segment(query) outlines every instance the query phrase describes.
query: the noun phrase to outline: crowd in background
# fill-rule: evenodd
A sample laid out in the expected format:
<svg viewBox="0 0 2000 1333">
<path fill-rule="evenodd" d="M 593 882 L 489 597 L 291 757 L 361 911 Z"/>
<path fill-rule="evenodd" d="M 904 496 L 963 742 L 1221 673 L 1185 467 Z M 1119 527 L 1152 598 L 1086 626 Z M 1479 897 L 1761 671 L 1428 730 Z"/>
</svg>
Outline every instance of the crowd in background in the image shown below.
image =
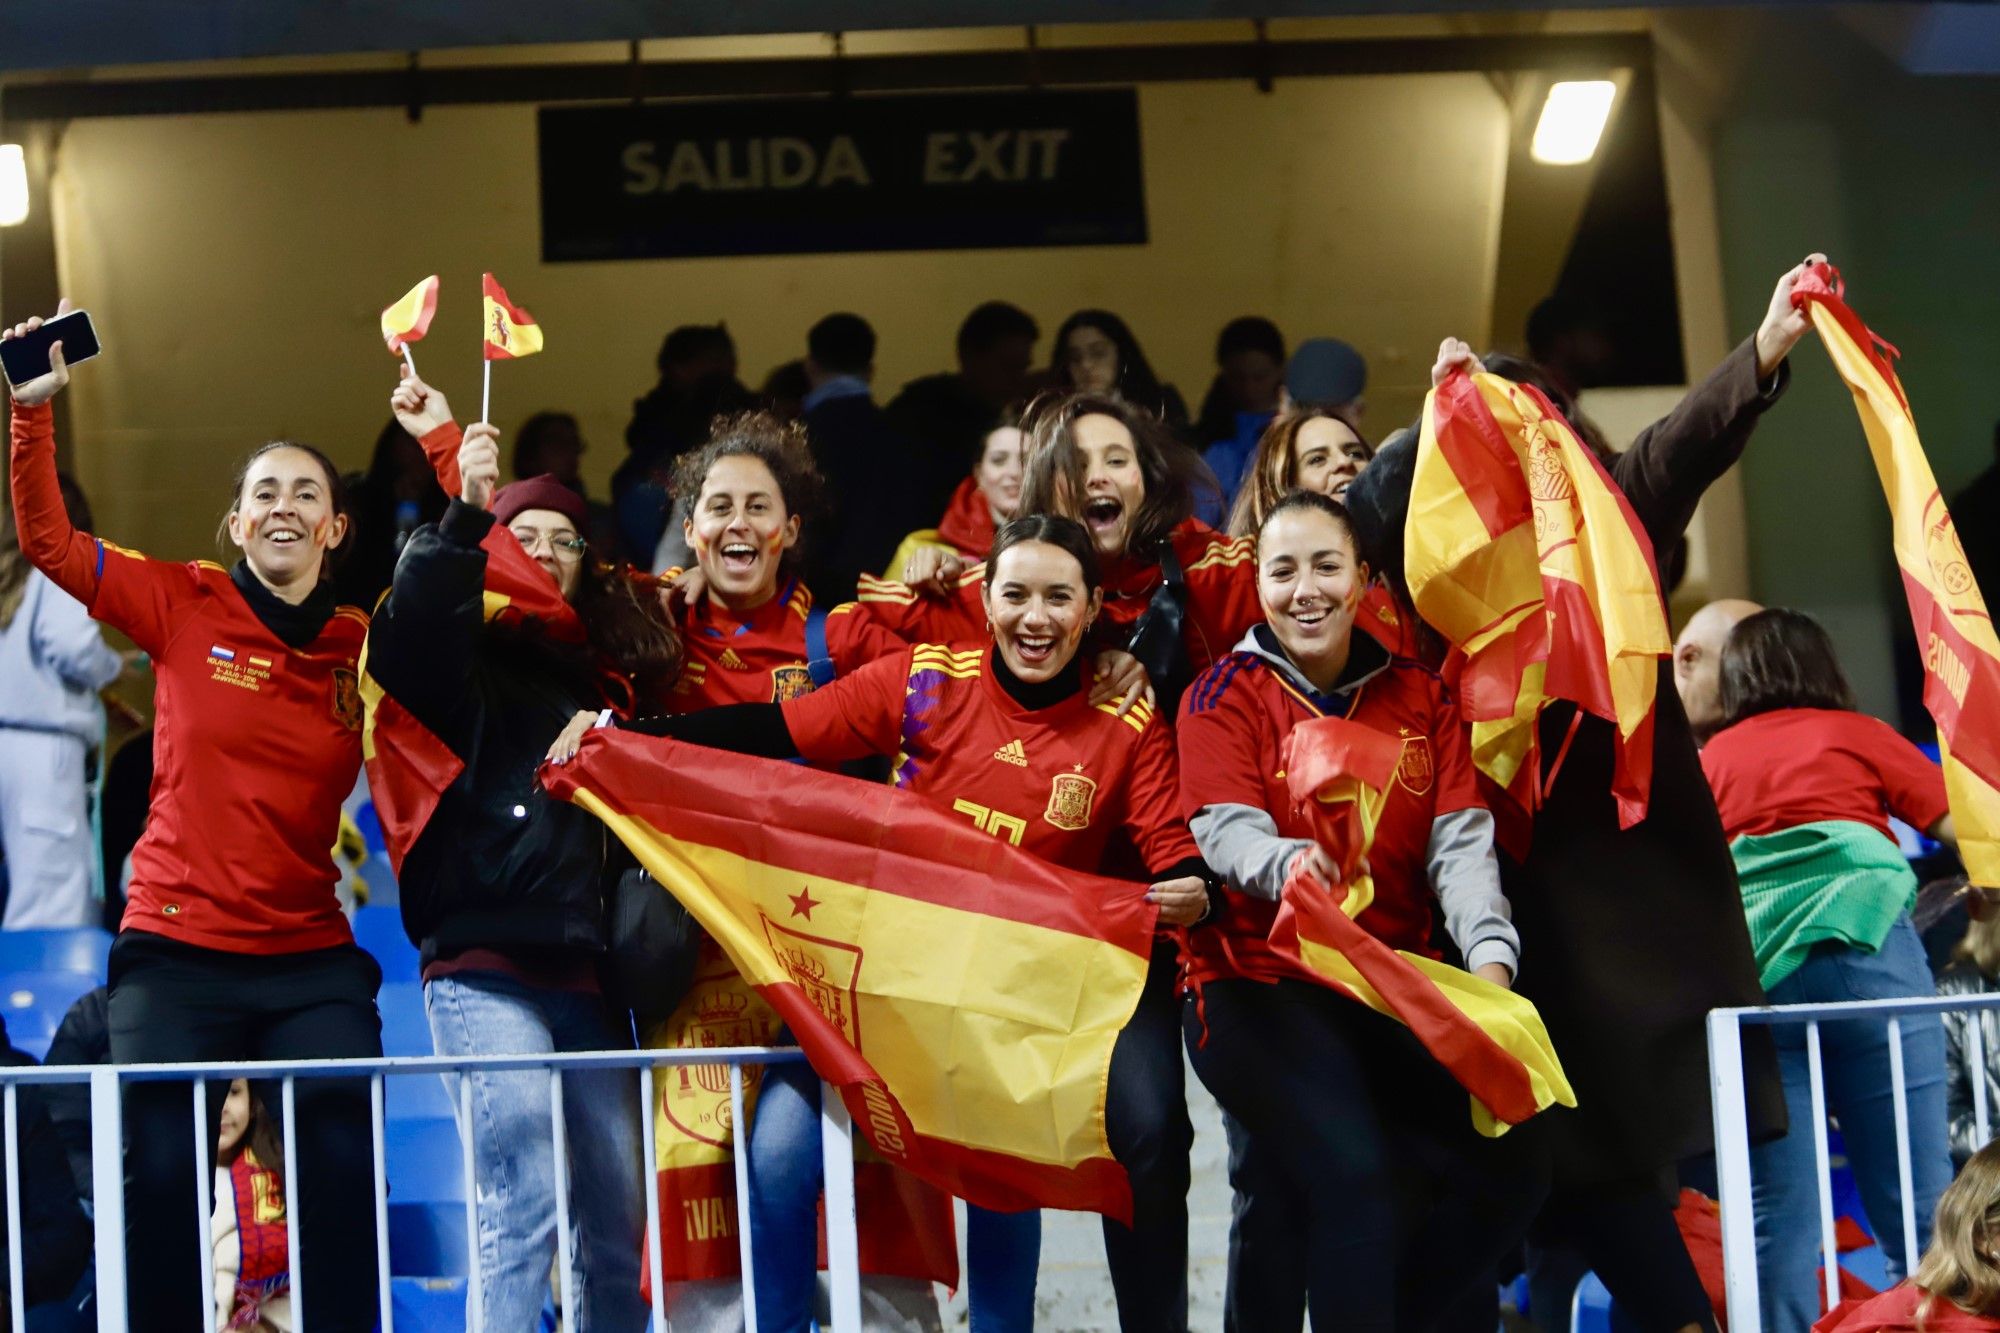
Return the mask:
<svg viewBox="0 0 2000 1333">
<path fill-rule="evenodd" d="M 1692 616 L 1661 672 L 1650 813 L 1630 829 L 1612 811 L 1610 724 L 1564 708 L 1544 715 L 1545 789 L 1528 848 L 1502 847 L 1477 785 L 1442 643 L 1416 616 L 1401 569 L 1416 432 L 1370 433 L 1363 357 L 1335 337 L 1289 342 L 1262 317 L 1228 322 L 1195 412 L 1112 312 L 1076 311 L 1048 343 L 1030 314 L 996 300 L 966 316 L 948 369 L 877 400 L 875 331 L 855 313 L 828 314 L 753 392 L 722 323 L 669 332 L 605 497 L 588 493 L 577 417 L 545 410 L 510 433 L 458 424 L 439 389 L 405 377 L 363 474 L 291 440 L 262 445 L 236 478 L 222 535 L 235 566 L 157 562 L 94 537 L 82 493 L 55 473 L 50 402 L 69 369 L 14 387 L 10 504 L 0 523 L 0 822 L 10 927 L 87 924 L 124 897 L 108 990 L 86 998 L 50 1058 L 128 1062 L 380 1055 L 376 966 L 353 943 L 333 894 L 340 807 L 359 768 L 363 681 L 454 759 L 402 864 L 400 899 L 440 1053 L 627 1049 L 674 1009 L 698 945 L 683 921 L 654 918 L 637 981 L 612 923 L 639 873 L 588 813 L 541 796 L 533 775 L 600 724 L 838 770 L 943 799 L 966 764 L 1047 791 L 1046 762 L 1091 764 L 1117 836 L 1035 826 L 1024 846 L 1055 864 L 1140 882 L 1164 922 L 1138 1011 L 1113 1056 L 1106 1130 L 1140 1206 L 1103 1236 L 1124 1329 L 1186 1330 L 1188 1146 L 1182 1050 L 1223 1107 L 1231 1154 L 1230 1328 L 1493 1329 L 1497 1282 L 1525 1269 L 1541 1327 L 1567 1327 L 1566 1283 L 1593 1267 L 1638 1329 L 1715 1328 L 1715 1310 L 1674 1218 L 1678 1186 L 1713 1178 L 1703 1014 L 1717 1006 L 2000 991 L 2000 905 L 1953 877 L 1951 818 L 1935 760 L 1857 705 L 1825 631 L 1803 613 L 1720 601 Z M 1377 831 L 1370 933 L 1533 998 L 1577 1087 L 1580 1103 L 1484 1141 L 1464 1125 L 1464 1095 L 1405 1030 L 1272 962 L 1264 939 L 1289 876 L 1339 879 L 1272 775 L 1292 726 L 1337 715 L 1429 747 Z M 2000 1161 L 1973 1133 L 1973 1085 L 2000 1099 L 2000 1029 L 1985 1017 L 1904 1021 L 1898 1052 L 1874 1024 L 1825 1028 L 1826 1093 L 1891 1272 L 1939 1328 L 2000 1326 Z M 257 1087 L 215 1088 L 205 1132 L 218 1146 L 215 1288 L 192 1292 L 191 1111 L 184 1089 L 140 1084 L 128 1098 L 128 1220 L 135 1327 L 199 1328 L 197 1296 L 239 1326 L 287 1327 L 283 1152 Z M 1756 332 L 1623 453 L 1611 450 L 1578 406 L 1604 355 L 1570 301 L 1538 310 L 1523 358 L 1443 344 L 1434 377 L 1484 369 L 1537 387 L 1599 455 L 1675 586 L 1694 507 L 1782 397 L 1804 320 L 1789 302 L 1791 270 Z M 478 1307 L 494 1329 L 539 1318 L 556 1244 L 547 1075 L 468 1075 L 480 1213 Z M 566 1079 L 581 1327 L 644 1328 L 636 1077 L 613 1070 Z M 1817 1173 L 1805 1048 L 1781 1035 L 1748 1070 L 1766 1329 L 1803 1331 L 1819 1318 Z M 374 1231 L 365 1086 L 327 1079 L 299 1092 L 306 1294 L 315 1328 L 371 1327 Z M 817 1080 L 773 1071 L 747 1136 L 761 1329 L 806 1328 L 813 1301 Z M 93 845 L 89 774 L 104 761 L 99 692 L 142 655 L 157 678 L 155 729 L 137 742 L 152 812 L 105 852 Z M 54 1096 L 27 1129 L 65 1141 L 75 1175 L 32 1183 L 31 1292 L 58 1296 L 78 1280 L 88 1110 Z M 1032 1328 L 1039 1220 L 972 1208 L 967 1227 L 973 1328 Z M 869 1285 L 880 1327 L 937 1327 L 928 1280 L 879 1271 Z M 669 1301 L 675 1329 L 741 1326 L 729 1286 L 680 1283 Z M 503 576 L 551 595 L 538 620 L 489 619 L 481 595 Z M 922 728 L 906 726 L 917 671 L 943 675 Z M 1903 1070 L 1909 1160 L 1899 1163 L 1891 1065 Z M 1918 1262 L 1897 1225 L 1907 1191 L 1919 1216 Z M 1027 727 L 1052 758 L 1009 751 Z M 121 657 L 92 619 L 137 645 Z"/>
</svg>

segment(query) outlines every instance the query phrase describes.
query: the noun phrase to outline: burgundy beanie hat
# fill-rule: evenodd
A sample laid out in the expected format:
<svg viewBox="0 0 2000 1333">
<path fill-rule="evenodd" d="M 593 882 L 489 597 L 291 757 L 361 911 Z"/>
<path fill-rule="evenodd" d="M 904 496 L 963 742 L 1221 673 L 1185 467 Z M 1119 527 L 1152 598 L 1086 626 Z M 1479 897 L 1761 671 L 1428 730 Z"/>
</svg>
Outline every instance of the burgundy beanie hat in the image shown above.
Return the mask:
<svg viewBox="0 0 2000 1333">
<path fill-rule="evenodd" d="M 559 513 L 570 519 L 580 535 L 588 525 L 588 512 L 584 498 L 550 474 L 513 482 L 499 488 L 493 495 L 492 512 L 499 525 L 508 525 L 523 511 L 533 509 L 547 510 Z"/>
</svg>

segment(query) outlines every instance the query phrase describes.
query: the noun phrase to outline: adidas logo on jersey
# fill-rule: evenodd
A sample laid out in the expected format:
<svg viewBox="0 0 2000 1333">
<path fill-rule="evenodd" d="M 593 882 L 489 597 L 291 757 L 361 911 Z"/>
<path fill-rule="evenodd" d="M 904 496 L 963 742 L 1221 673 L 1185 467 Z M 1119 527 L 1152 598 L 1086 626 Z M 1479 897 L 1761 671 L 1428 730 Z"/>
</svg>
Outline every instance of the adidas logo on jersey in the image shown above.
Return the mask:
<svg viewBox="0 0 2000 1333">
<path fill-rule="evenodd" d="M 1017 737 L 994 752 L 994 759 L 1025 768 L 1028 762 L 1023 744 Z"/>
<path fill-rule="evenodd" d="M 724 652 L 719 656 L 717 663 L 722 669 L 736 671 L 743 671 L 752 669 L 730 648 L 725 648 Z"/>
</svg>

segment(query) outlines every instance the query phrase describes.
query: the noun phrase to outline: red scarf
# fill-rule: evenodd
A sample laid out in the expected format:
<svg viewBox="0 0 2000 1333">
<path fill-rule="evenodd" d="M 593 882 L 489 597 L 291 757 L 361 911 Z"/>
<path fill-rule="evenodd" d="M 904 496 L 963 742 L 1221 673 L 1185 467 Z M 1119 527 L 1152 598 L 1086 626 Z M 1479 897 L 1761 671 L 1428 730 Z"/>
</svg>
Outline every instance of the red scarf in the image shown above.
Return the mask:
<svg viewBox="0 0 2000 1333">
<path fill-rule="evenodd" d="M 1814 1325 L 1812 1333 L 1912 1333 L 1920 1327 L 1916 1314 L 1925 1293 L 1908 1282 L 1865 1300 L 1844 1302 Z M 1945 1298 L 1935 1298 L 1921 1325 L 1925 1333 L 1993 1333 L 2000 1330 L 2000 1319 L 1965 1312 Z"/>
</svg>

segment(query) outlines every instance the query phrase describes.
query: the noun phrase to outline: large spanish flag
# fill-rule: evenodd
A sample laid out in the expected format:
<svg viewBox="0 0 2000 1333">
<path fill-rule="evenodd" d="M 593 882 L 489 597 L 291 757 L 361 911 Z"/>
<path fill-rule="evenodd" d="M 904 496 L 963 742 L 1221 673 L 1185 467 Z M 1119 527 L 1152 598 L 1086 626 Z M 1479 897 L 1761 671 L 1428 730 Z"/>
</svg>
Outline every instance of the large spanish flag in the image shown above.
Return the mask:
<svg viewBox="0 0 2000 1333">
<path fill-rule="evenodd" d="M 1474 765 L 1530 815 L 1540 803 L 1542 777 L 1537 735 L 1540 712 L 1552 700 L 1565 700 L 1617 726 L 1618 746 L 1613 790 L 1622 828 L 1644 819 L 1650 792 L 1653 713 L 1660 661 L 1672 648 L 1650 542 L 1630 506 L 1591 451 L 1538 390 L 1493 375 L 1453 373 L 1425 404 L 1405 537 L 1406 572 L 1416 610 L 1463 655 L 1459 692 L 1463 714 L 1473 724 Z"/>
<path fill-rule="evenodd" d="M 1329 887 L 1300 869 L 1286 883 L 1269 941 L 1298 959 L 1312 978 L 1408 1026 L 1470 1095 L 1473 1121 L 1481 1133 L 1495 1137 L 1553 1104 L 1577 1104 L 1537 1009 L 1526 998 L 1452 966 L 1386 945 L 1354 921 L 1373 899 L 1373 883 L 1364 865 L 1384 797 L 1402 758 L 1400 739 L 1342 718 L 1321 718 L 1299 723 L 1286 740 L 1282 754 L 1292 798 L 1311 813 L 1316 840 L 1340 869 L 1343 883 Z"/>
<path fill-rule="evenodd" d="M 544 350 L 543 336 L 538 324 L 527 311 L 512 304 L 507 294 L 490 272 L 482 275 L 484 323 L 484 359 L 488 361 L 499 359 L 518 359 Z"/>
<path fill-rule="evenodd" d="M 599 731 L 568 764 L 543 770 L 546 789 L 597 814 L 689 911 L 797 1038 L 821 1077 L 837 1088 L 876 1153 L 941 1189 L 991 1209 L 1084 1209 L 1129 1221 L 1130 1187 L 1105 1138 L 1105 1100 L 1112 1050 L 1143 989 L 1157 912 L 1131 884 L 1064 871 L 992 837 L 920 796 L 813 770 L 611 731 Z"/>
<path fill-rule="evenodd" d="M 739 1144 L 726 1065 L 675 1065 L 658 1070 L 655 1082 L 656 1184 L 662 1230 L 662 1273 L 668 1282 L 738 1277 L 741 1270 L 734 1154 Z M 864 1140 L 856 1144 L 855 1191 L 860 1268 L 863 1273 L 915 1278 L 957 1287 L 959 1274 L 951 1197 L 882 1160 Z M 647 1049 L 681 1050 L 774 1045 L 782 1023 L 773 1008 L 738 973 L 711 938 L 704 936 L 693 985 L 672 1017 L 641 1037 Z M 743 1067 L 745 1111 L 753 1119 L 764 1066 Z M 827 1263 L 823 1211 L 819 1262 Z M 642 1275 L 642 1286 L 650 1287 L 650 1270 Z"/>
<path fill-rule="evenodd" d="M 359 663 L 360 691 L 364 707 L 363 755 L 370 791 L 394 871 L 400 873 L 405 856 L 423 830 L 444 791 L 463 769 L 462 760 L 381 687 L 369 672 L 366 646 Z M 496 524 L 481 542 L 488 556 L 482 607 L 487 621 L 537 621 L 553 639 L 576 644 L 585 637 L 581 622 L 548 575 L 506 529 Z M 455 424 L 446 424 L 419 441 L 447 493 L 457 495 L 461 487 L 456 455 L 463 435 Z"/>
<path fill-rule="evenodd" d="M 1844 286 L 1832 265 L 1814 264 L 1794 287 L 1793 303 L 1807 310 L 1836 368 L 1852 392 L 1892 516 L 1893 545 L 1925 669 L 1924 700 L 1936 723 L 1948 796 L 1962 860 L 1972 883 L 2000 888 L 2000 642 L 1919 439 L 1910 406 L 1890 361 L 1899 353 L 1866 326 L 1843 300 Z"/>
</svg>

